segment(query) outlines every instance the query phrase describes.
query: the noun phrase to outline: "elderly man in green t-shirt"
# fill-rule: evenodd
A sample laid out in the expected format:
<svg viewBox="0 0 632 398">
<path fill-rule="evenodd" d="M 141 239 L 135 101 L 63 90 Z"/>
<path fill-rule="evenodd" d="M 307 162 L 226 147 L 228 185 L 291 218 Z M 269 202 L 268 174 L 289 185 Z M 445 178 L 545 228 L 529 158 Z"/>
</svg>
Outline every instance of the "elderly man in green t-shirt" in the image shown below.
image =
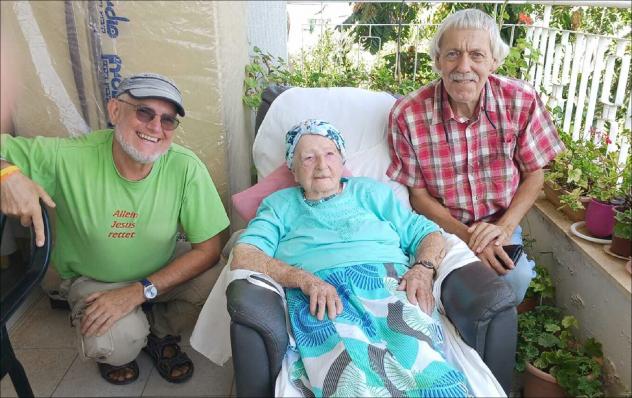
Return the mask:
<svg viewBox="0 0 632 398">
<path fill-rule="evenodd" d="M 0 205 L 3 213 L 19 217 L 23 226 L 34 225 L 37 244 L 41 246 L 44 240 L 39 200 L 56 209 L 56 239 L 52 260 L 66 287 L 74 325 L 82 348 L 79 354 L 97 361 L 102 377 L 114 384 L 126 384 L 138 379 L 137 356 L 142 348 L 152 357 L 162 377 L 175 384 L 188 380 L 193 372 L 193 363 L 178 345 L 180 332 L 194 322 L 219 272 L 211 268 L 220 258 L 220 233 L 230 223 L 206 167 L 192 151 L 172 143 L 179 116 L 185 115 L 181 93 L 172 81 L 160 75 L 143 73 L 122 80 L 117 97 L 108 101 L 107 110 L 114 129 L 92 132 L 78 138 L 15 138 L 5 134 L 1 136 L 0 166 L 3 170 Z M 191 243 L 191 249 L 180 256 L 175 256 L 176 238 L 180 226 Z"/>
</svg>

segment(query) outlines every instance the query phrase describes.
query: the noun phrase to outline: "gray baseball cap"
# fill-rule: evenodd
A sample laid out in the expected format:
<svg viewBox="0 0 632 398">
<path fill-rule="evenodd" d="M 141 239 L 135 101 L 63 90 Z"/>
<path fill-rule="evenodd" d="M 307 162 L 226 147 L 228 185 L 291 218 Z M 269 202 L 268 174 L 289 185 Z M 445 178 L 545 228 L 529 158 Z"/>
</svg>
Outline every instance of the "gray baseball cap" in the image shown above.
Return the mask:
<svg viewBox="0 0 632 398">
<path fill-rule="evenodd" d="M 124 93 L 127 93 L 136 98 L 158 98 L 166 100 L 172 103 L 176 106 L 177 113 L 181 116 L 185 115 L 181 93 L 173 81 L 161 75 L 152 73 L 142 73 L 128 76 L 120 82 L 118 96 Z"/>
</svg>

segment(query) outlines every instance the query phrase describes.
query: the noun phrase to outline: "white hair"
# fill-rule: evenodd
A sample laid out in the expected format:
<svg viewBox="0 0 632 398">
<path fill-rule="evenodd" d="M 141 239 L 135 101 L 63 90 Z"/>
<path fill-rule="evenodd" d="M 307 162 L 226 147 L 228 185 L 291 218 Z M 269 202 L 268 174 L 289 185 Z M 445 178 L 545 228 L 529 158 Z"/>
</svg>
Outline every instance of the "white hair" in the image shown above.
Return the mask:
<svg viewBox="0 0 632 398">
<path fill-rule="evenodd" d="M 490 37 L 490 46 L 493 58 L 497 63 L 498 68 L 502 65 L 509 52 L 509 46 L 501 39 L 499 28 L 493 18 L 481 10 L 475 9 L 465 9 L 456 12 L 444 19 L 430 43 L 430 54 L 433 61 L 432 66 L 435 71 L 439 73 L 436 64 L 440 54 L 440 46 L 441 40 L 445 32 L 451 29 L 470 29 L 483 30 L 488 32 Z"/>
</svg>

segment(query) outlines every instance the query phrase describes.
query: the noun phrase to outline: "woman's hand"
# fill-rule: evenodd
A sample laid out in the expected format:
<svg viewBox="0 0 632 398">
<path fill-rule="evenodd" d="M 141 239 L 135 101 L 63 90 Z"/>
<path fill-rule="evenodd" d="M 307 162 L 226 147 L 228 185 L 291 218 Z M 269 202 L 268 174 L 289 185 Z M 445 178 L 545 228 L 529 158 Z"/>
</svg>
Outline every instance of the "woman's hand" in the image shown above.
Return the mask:
<svg viewBox="0 0 632 398">
<path fill-rule="evenodd" d="M 433 270 L 424 267 L 420 265 L 416 265 L 404 274 L 398 287 L 397 290 L 401 291 L 405 290 L 409 302 L 414 305 L 418 305 L 422 310 L 428 314 L 432 314 L 435 304 L 434 297 L 432 293 L 433 283 Z"/>
<path fill-rule="evenodd" d="M 310 313 L 319 320 L 323 320 L 324 318 L 325 311 L 326 309 L 330 320 L 334 320 L 336 316 L 342 313 L 343 309 L 342 302 L 337 293 L 335 288 L 321 279 L 311 274 L 304 273 L 308 275 L 302 278 L 299 283 L 299 287 L 303 293 L 309 297 L 310 303 Z"/>
<path fill-rule="evenodd" d="M 343 305 L 334 287 L 312 274 L 282 262 L 269 256 L 259 249 L 249 244 L 239 243 L 233 250 L 233 261 L 230 269 L 247 269 L 268 275 L 284 287 L 293 288 L 299 288 L 310 299 L 310 313 L 322 321 L 326 310 L 331 321 L 343 311 Z"/>
</svg>

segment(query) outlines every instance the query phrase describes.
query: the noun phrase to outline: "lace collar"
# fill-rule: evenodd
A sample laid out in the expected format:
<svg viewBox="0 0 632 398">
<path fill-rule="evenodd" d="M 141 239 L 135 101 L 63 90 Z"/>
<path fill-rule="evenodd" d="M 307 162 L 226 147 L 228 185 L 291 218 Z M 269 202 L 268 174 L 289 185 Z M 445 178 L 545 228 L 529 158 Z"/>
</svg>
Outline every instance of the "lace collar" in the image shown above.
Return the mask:
<svg viewBox="0 0 632 398">
<path fill-rule="evenodd" d="M 338 192 L 333 194 L 326 197 L 315 200 L 308 199 L 305 197 L 305 193 L 304 189 L 300 186 L 301 193 L 304 201 L 308 206 L 313 207 L 317 206 L 334 198 L 344 191 L 344 189 L 348 180 L 348 179 L 343 177 L 340 181 L 342 185 L 342 189 Z"/>
</svg>

